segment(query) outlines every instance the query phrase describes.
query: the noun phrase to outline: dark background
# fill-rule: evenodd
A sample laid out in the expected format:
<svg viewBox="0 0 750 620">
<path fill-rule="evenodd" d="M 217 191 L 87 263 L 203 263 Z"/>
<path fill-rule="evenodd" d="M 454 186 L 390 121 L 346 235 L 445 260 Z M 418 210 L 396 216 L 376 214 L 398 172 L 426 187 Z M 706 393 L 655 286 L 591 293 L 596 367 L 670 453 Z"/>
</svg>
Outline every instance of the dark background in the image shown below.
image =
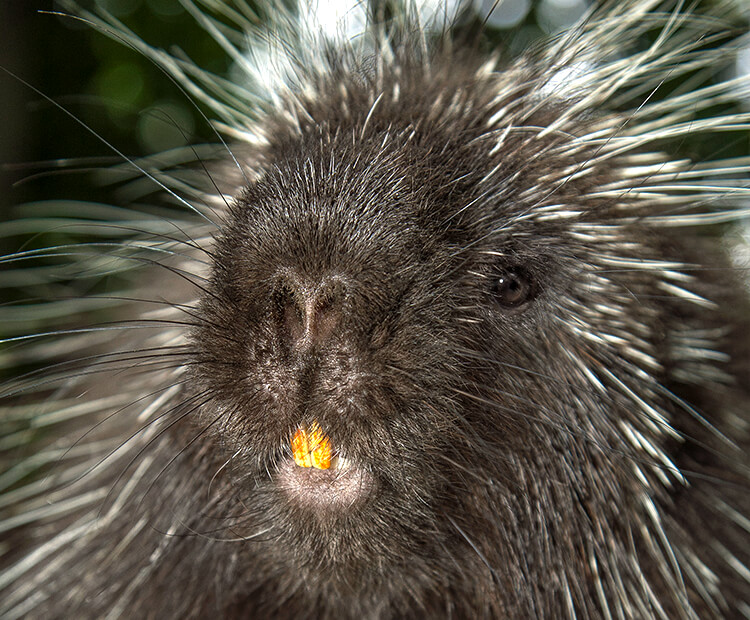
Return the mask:
<svg viewBox="0 0 750 620">
<path fill-rule="evenodd" d="M 125 46 L 109 39 L 90 26 L 72 18 L 43 13 L 60 9 L 53 1 L 21 0 L 0 0 L 0 66 L 16 76 L 0 71 L 0 211 L 7 216 L 9 206 L 32 200 L 60 197 L 90 199 L 98 193 L 87 178 L 88 161 L 70 163 L 70 158 L 95 157 L 91 164 L 119 161 L 111 149 L 45 98 L 53 99 L 127 155 L 136 155 L 159 151 L 181 142 L 207 140 L 210 135 L 204 123 L 199 127 L 192 110 L 179 92 L 152 63 Z M 112 0 L 107 3 L 132 29 L 157 46 L 168 47 L 175 41 L 204 67 L 222 72 L 227 64 L 223 54 L 184 11 L 177 0 Z M 172 105 L 170 111 L 185 132 L 185 137 L 175 130 L 160 138 L 158 129 L 149 128 L 149 108 L 155 104 Z M 23 81 L 40 91 L 36 92 Z"/>
</svg>

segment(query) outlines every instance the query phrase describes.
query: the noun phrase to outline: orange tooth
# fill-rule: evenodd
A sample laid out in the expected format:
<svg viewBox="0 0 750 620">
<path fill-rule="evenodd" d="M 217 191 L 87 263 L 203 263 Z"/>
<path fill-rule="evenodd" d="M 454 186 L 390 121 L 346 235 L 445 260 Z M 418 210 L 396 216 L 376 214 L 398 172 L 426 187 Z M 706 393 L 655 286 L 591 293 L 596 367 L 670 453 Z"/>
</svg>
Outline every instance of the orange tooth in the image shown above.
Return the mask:
<svg viewBox="0 0 750 620">
<path fill-rule="evenodd" d="M 300 427 L 295 433 L 292 439 L 292 445 L 293 457 L 297 465 L 303 467 L 312 467 L 320 469 L 327 469 L 331 467 L 332 449 L 330 440 L 322 431 L 317 423 L 313 423 L 309 430 Z"/>
<path fill-rule="evenodd" d="M 305 431 L 300 428 L 295 433 L 292 439 L 292 448 L 294 460 L 297 465 L 301 467 L 312 467 L 312 461 L 310 457 L 310 452 L 308 448 L 308 443 Z"/>
</svg>

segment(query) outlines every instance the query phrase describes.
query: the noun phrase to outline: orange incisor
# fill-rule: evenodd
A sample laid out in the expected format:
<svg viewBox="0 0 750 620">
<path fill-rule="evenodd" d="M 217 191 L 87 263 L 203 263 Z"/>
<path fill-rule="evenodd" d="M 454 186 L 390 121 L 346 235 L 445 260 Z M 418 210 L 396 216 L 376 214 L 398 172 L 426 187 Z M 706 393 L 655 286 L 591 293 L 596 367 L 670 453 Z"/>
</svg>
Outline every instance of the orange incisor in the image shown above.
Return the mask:
<svg viewBox="0 0 750 620">
<path fill-rule="evenodd" d="M 312 467 L 320 469 L 327 469 L 331 467 L 332 448 L 330 439 L 323 432 L 315 421 L 309 429 L 302 427 L 297 430 L 292 439 L 292 448 L 294 460 L 297 465 L 303 467 Z"/>
</svg>

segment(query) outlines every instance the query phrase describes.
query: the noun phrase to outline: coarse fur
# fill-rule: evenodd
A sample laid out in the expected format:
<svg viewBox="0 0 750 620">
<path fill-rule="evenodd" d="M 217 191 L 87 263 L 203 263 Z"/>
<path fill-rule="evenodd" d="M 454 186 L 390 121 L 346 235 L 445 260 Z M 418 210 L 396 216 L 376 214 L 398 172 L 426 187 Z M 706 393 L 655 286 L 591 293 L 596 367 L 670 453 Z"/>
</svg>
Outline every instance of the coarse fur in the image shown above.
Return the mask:
<svg viewBox="0 0 750 620">
<path fill-rule="evenodd" d="M 70 299 L 45 300 L 49 332 L 17 338 L 3 355 L 9 364 L 43 363 L 4 386 L 7 459 L 27 454 L 3 473 L 1 609 L 4 617 L 85 618 L 283 617 L 308 618 L 750 618 L 748 408 L 750 401 L 750 317 L 745 285 L 711 226 L 746 216 L 748 158 L 696 162 L 666 154 L 683 137 L 747 129 L 747 113 L 713 111 L 749 87 L 731 80 L 658 98 L 663 81 L 725 61 L 740 44 L 714 16 L 689 15 L 681 3 L 634 0 L 608 4 L 538 52 L 506 64 L 458 46 L 438 22 L 415 9 L 366 23 L 361 37 L 320 36 L 277 7 L 281 42 L 295 48 L 275 83 L 191 2 L 184 2 L 248 66 L 248 86 L 222 86 L 181 59 L 148 47 L 113 20 L 82 12 L 81 16 L 154 58 L 219 117 L 230 146 L 213 151 L 205 168 L 167 170 L 150 160 L 131 161 L 141 175 L 164 188 L 185 211 L 167 218 L 101 207 L 65 224 L 101 238 L 78 246 L 19 251 L 5 262 L 73 253 L 71 282 L 119 273 L 124 290 L 74 301 L 79 323 L 69 321 Z M 294 470 L 289 442 L 296 428 L 318 422 L 350 467 L 331 476 Z M 637 50 L 638 38 L 650 36 L 651 46 Z M 274 86 L 259 96 L 259 80 Z"/>
</svg>

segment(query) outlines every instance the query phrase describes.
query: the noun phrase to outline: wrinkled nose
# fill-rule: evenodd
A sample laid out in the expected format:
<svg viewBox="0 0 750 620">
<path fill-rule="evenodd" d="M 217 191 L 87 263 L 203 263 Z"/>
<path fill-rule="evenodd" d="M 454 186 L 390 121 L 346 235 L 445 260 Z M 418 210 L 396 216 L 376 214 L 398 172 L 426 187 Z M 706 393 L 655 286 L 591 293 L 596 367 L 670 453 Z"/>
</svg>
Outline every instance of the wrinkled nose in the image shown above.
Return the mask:
<svg viewBox="0 0 750 620">
<path fill-rule="evenodd" d="M 344 282 L 338 278 L 327 277 L 315 282 L 304 282 L 295 279 L 287 278 L 276 287 L 276 299 L 277 321 L 280 336 L 290 347 L 299 350 L 321 347 L 334 335 L 341 326 L 346 302 L 347 292 Z"/>
</svg>

